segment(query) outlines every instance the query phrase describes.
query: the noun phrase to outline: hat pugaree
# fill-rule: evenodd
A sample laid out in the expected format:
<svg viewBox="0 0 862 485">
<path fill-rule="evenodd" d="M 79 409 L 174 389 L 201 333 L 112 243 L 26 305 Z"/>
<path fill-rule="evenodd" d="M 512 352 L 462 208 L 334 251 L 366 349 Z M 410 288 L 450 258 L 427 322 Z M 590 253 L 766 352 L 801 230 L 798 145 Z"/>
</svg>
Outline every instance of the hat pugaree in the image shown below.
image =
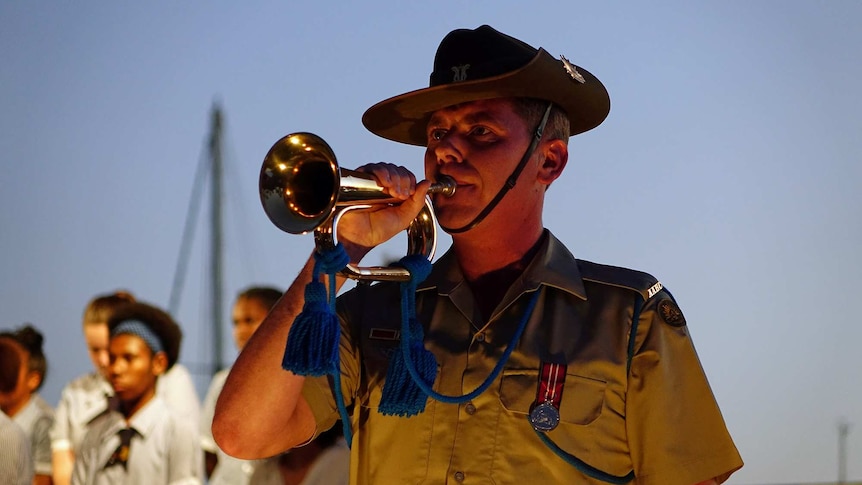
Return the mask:
<svg viewBox="0 0 862 485">
<path fill-rule="evenodd" d="M 429 87 L 413 91 L 381 101 L 367 110 L 362 117 L 363 124 L 373 133 L 393 141 L 422 146 L 427 144 L 426 127 L 432 113 L 437 110 L 464 102 L 503 97 L 523 97 L 540 99 L 553 102 L 566 111 L 570 121 L 570 136 L 587 131 L 599 125 L 609 115 L 610 103 L 608 93 L 600 81 L 586 70 L 569 62 L 564 56 L 555 59 L 543 49 L 537 49 L 519 40 L 498 31 L 486 24 L 473 30 L 461 29 L 452 31 L 441 41 L 436 54 Z"/>
</svg>

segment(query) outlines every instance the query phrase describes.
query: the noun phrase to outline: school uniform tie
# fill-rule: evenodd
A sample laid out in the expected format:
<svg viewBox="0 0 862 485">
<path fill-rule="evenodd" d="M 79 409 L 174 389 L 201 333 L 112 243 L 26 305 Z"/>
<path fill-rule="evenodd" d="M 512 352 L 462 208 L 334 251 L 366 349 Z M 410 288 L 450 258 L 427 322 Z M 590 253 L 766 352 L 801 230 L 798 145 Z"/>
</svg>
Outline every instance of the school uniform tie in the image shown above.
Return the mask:
<svg viewBox="0 0 862 485">
<path fill-rule="evenodd" d="M 111 456 L 105 466 L 107 468 L 116 465 L 122 465 L 124 469 L 127 469 L 127 463 L 129 456 L 131 441 L 136 432 L 136 430 L 132 428 L 124 428 L 119 431 L 118 434 L 120 438 L 120 444 Z"/>
</svg>

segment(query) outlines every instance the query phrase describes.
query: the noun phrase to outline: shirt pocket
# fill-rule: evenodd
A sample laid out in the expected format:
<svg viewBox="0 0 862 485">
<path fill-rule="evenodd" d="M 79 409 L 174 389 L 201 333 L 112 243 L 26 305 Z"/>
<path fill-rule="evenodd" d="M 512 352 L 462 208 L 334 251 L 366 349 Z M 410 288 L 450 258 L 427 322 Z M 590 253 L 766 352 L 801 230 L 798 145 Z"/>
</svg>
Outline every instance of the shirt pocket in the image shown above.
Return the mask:
<svg viewBox="0 0 862 485">
<path fill-rule="evenodd" d="M 578 425 L 589 425 L 601 416 L 604 405 L 607 382 L 597 379 L 578 375 L 566 374 L 560 408 L 560 418 L 562 422 Z M 537 391 L 539 384 L 539 370 L 508 370 L 503 373 L 500 388 L 500 396 L 501 402 L 505 409 L 511 413 L 527 415 L 536 399 Z"/>
<path fill-rule="evenodd" d="M 382 390 L 385 383 L 390 359 L 395 352 L 399 351 L 398 341 L 391 343 L 377 344 L 367 352 L 365 357 L 362 362 L 363 368 L 363 379 L 359 382 L 358 395 L 359 404 L 363 407 L 372 409 L 376 412 L 382 396 Z"/>
</svg>

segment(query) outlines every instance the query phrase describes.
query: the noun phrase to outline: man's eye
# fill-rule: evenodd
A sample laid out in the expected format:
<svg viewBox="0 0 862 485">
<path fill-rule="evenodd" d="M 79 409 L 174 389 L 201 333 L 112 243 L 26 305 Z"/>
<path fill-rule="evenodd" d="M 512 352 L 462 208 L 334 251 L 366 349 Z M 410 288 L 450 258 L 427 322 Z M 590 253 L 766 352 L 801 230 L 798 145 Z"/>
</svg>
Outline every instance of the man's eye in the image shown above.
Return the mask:
<svg viewBox="0 0 862 485">
<path fill-rule="evenodd" d="M 491 133 L 486 127 L 481 126 L 477 126 L 472 129 L 471 132 L 474 136 L 482 136 L 487 135 Z"/>
<path fill-rule="evenodd" d="M 430 131 L 429 136 L 430 140 L 438 141 L 442 139 L 445 135 L 445 130 L 441 129 L 435 129 Z"/>
</svg>

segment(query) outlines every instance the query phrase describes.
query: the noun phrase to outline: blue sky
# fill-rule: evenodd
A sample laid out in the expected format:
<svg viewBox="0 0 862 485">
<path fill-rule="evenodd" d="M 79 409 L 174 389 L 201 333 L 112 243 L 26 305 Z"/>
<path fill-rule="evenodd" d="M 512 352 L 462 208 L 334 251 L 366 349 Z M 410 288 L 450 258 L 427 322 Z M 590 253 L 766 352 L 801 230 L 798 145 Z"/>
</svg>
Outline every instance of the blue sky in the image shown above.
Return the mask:
<svg viewBox="0 0 862 485">
<path fill-rule="evenodd" d="M 567 171 L 549 192 L 545 223 L 580 258 L 644 270 L 657 275 L 679 300 L 724 416 L 747 464 L 729 483 L 748 484 L 836 480 L 839 420 L 850 422 L 848 478 L 862 479 L 862 390 L 857 353 L 862 336 L 855 284 L 862 269 L 860 209 L 862 98 L 859 93 L 862 3 L 850 1 L 596 3 L 536 1 L 460 2 L 446 0 L 419 6 L 395 1 L 290 3 L 286 2 L 1 2 L 0 15 L 0 326 L 11 327 L 30 321 L 44 331 L 51 370 L 42 394 L 54 403 L 64 382 L 89 369 L 79 324 L 84 305 L 93 295 L 124 287 L 144 300 L 167 306 L 195 172 L 208 132 L 209 112 L 216 99 L 224 107 L 226 130 L 225 285 L 227 298 L 252 283 L 287 286 L 313 247 L 312 238 L 284 234 L 271 224 L 260 207 L 256 181 L 262 158 L 274 141 L 292 131 L 311 131 L 327 139 L 345 168 L 373 161 L 394 161 L 421 173 L 422 150 L 381 140 L 362 128 L 360 114 L 378 100 L 426 85 L 436 45 L 449 29 L 487 24 L 587 68 L 604 82 L 611 94 L 611 115 L 601 127 L 572 139 Z M 212 359 L 209 345 L 205 227 L 200 224 L 178 315 L 186 333 L 181 360 L 194 370 L 204 370 Z M 208 381 L 202 373 L 197 380 L 201 396 Z M 224 358 L 236 355 L 228 340 Z"/>
</svg>

